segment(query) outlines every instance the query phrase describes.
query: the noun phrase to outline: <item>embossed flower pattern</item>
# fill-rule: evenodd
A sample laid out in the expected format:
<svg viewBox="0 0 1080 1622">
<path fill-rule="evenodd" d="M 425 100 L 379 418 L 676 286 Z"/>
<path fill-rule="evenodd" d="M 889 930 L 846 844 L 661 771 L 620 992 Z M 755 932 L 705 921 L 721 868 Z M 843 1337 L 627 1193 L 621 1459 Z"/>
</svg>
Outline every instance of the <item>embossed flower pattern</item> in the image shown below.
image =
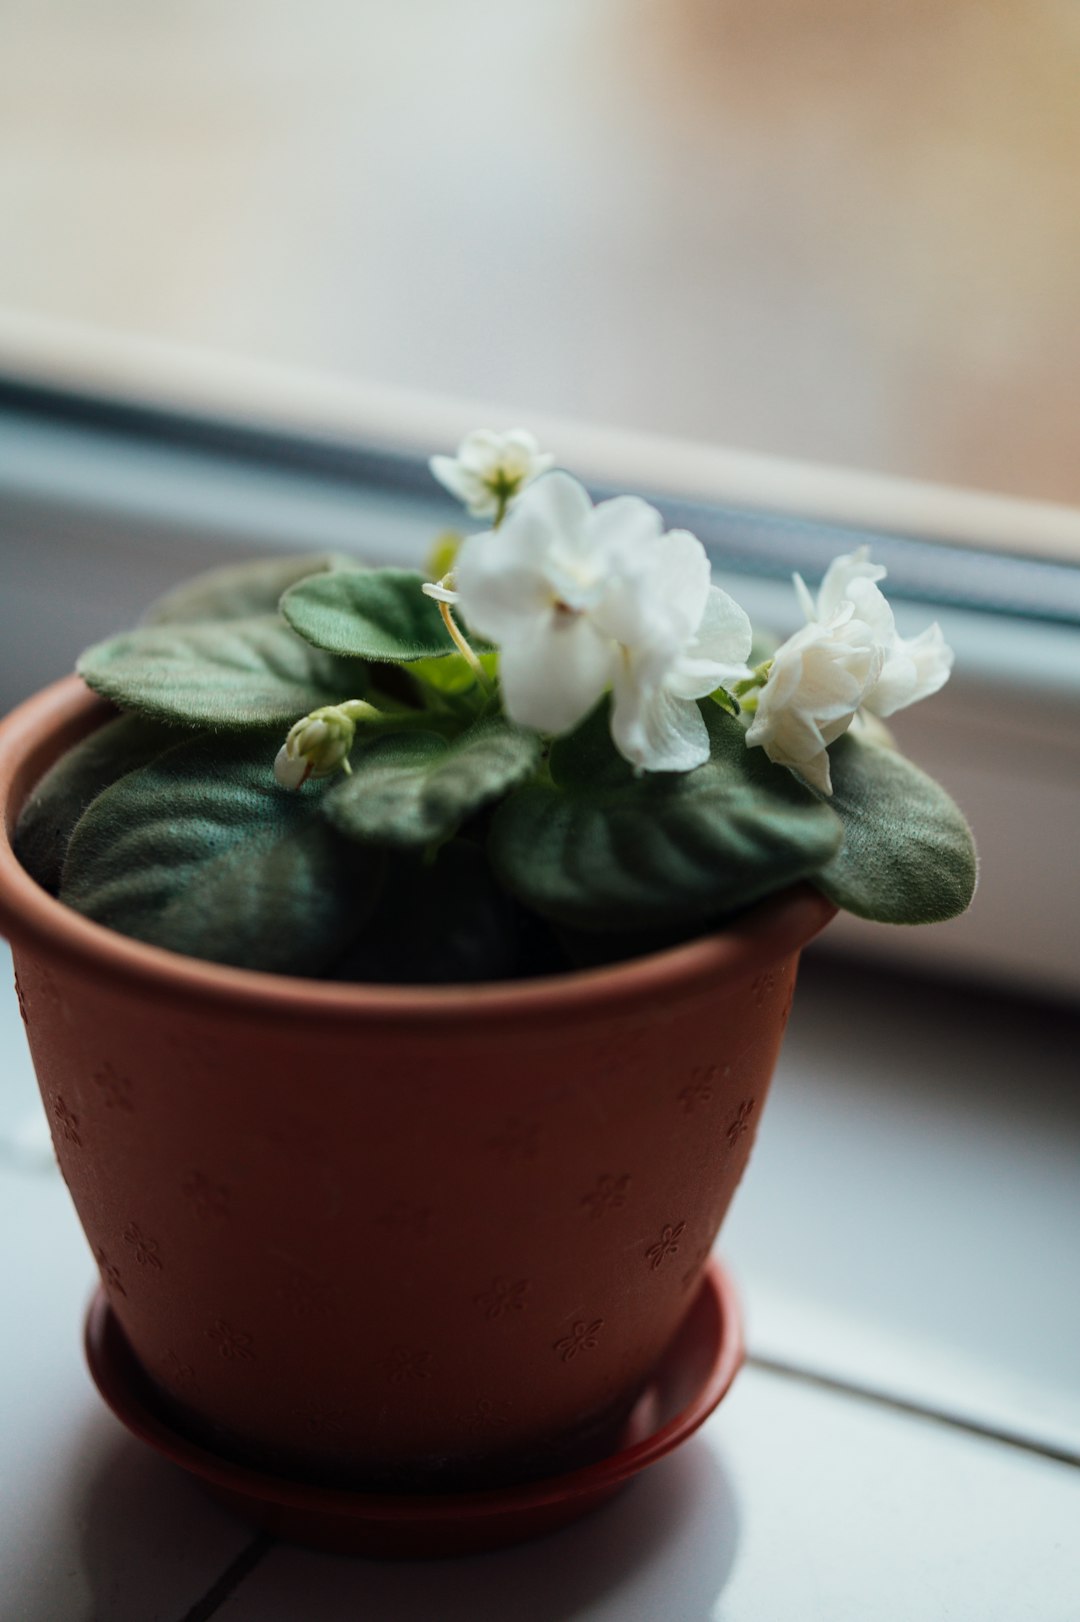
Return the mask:
<svg viewBox="0 0 1080 1622">
<path fill-rule="evenodd" d="M 123 1241 L 133 1249 L 135 1259 L 138 1264 L 160 1271 L 163 1265 L 160 1257 L 158 1242 L 144 1234 L 136 1224 L 131 1223 L 124 1230 L 122 1235 Z"/>
<path fill-rule="evenodd" d="M 166 1354 L 161 1367 L 162 1376 L 168 1384 L 184 1389 L 197 1390 L 199 1383 L 193 1366 L 179 1357 L 171 1348 Z"/>
<path fill-rule="evenodd" d="M 105 1107 L 127 1113 L 134 1113 L 131 1080 L 121 1074 L 108 1062 L 92 1074 L 92 1079 L 102 1098 Z"/>
<path fill-rule="evenodd" d="M 714 1097 L 713 1089 L 719 1078 L 719 1071 L 716 1065 L 703 1065 L 695 1067 L 687 1085 L 680 1091 L 679 1098 L 684 1113 L 691 1114 L 700 1106 L 710 1103 Z"/>
<path fill-rule="evenodd" d="M 597 1346 L 599 1333 L 605 1323 L 601 1317 L 589 1322 L 582 1320 L 575 1321 L 569 1333 L 555 1342 L 554 1349 L 565 1364 L 571 1362 L 580 1352 L 593 1349 Z"/>
<path fill-rule="evenodd" d="M 645 1255 L 652 1271 L 659 1269 L 666 1259 L 677 1254 L 679 1249 L 679 1242 L 685 1230 L 685 1221 L 681 1221 L 676 1224 L 667 1224 L 663 1227 L 659 1239 L 646 1250 Z"/>
<path fill-rule="evenodd" d="M 252 1361 L 256 1360 L 252 1344 L 252 1337 L 249 1333 L 237 1330 L 225 1320 L 217 1319 L 205 1333 L 223 1358 L 230 1361 Z"/>
<path fill-rule="evenodd" d="M 770 969 L 758 975 L 752 982 L 751 989 L 754 1002 L 760 1006 L 765 1002 L 777 984 L 777 974 Z"/>
<path fill-rule="evenodd" d="M 66 1141 L 77 1147 L 82 1146 L 82 1138 L 79 1131 L 79 1116 L 72 1111 L 60 1094 L 54 1094 L 52 1099 L 54 1120 L 60 1133 Z"/>
<path fill-rule="evenodd" d="M 333 1286 L 300 1269 L 291 1268 L 287 1271 L 278 1290 L 278 1294 L 284 1308 L 292 1316 L 300 1319 L 324 1316 L 332 1311 L 335 1304 L 336 1294 Z"/>
<path fill-rule="evenodd" d="M 725 1136 L 729 1148 L 734 1148 L 740 1139 L 749 1129 L 751 1119 L 754 1109 L 754 1100 L 745 1100 L 739 1106 L 735 1116 L 729 1124 L 726 1131 Z"/>
<path fill-rule="evenodd" d="M 523 1279 L 512 1281 L 502 1277 L 496 1277 L 488 1290 L 474 1297 L 475 1304 L 482 1308 L 485 1317 L 491 1320 L 524 1310 L 530 1288 L 530 1281 Z"/>
<path fill-rule="evenodd" d="M 307 1429 L 318 1435 L 333 1437 L 340 1436 L 345 1430 L 350 1421 L 350 1417 L 346 1411 L 337 1405 L 314 1403 L 297 1412 Z"/>
<path fill-rule="evenodd" d="M 581 1204 L 588 1209 L 593 1220 L 603 1217 L 607 1212 L 625 1206 L 632 1180 L 627 1173 L 619 1176 L 611 1175 L 601 1175 L 594 1190 L 582 1197 Z"/>
<path fill-rule="evenodd" d="M 230 1196 L 228 1188 L 215 1182 L 201 1171 L 191 1171 L 182 1185 L 182 1192 L 199 1218 L 223 1217 L 229 1212 Z"/>
<path fill-rule="evenodd" d="M 427 1350 L 412 1350 L 396 1346 L 383 1364 L 389 1383 L 396 1385 L 415 1380 L 425 1381 L 431 1378 L 432 1353 Z"/>
<path fill-rule="evenodd" d="M 98 1265 L 102 1281 L 107 1291 L 118 1293 L 126 1297 L 127 1293 L 122 1281 L 119 1268 L 111 1261 L 103 1248 L 97 1247 L 94 1252 L 95 1259 Z"/>
<path fill-rule="evenodd" d="M 466 1429 L 472 1434 L 483 1434 L 492 1430 L 505 1427 L 509 1421 L 510 1413 L 510 1403 L 500 1399 L 479 1398 L 471 1414 L 465 1418 Z"/>
</svg>

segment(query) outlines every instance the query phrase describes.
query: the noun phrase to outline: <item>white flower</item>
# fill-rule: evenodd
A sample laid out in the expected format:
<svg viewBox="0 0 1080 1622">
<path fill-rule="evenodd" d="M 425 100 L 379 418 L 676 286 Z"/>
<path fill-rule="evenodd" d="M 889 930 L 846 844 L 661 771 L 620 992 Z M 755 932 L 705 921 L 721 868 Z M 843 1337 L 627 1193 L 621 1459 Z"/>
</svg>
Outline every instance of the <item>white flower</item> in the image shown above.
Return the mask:
<svg viewBox="0 0 1080 1622">
<path fill-rule="evenodd" d="M 709 758 L 708 734 L 695 702 L 723 682 L 744 676 L 752 633 L 743 610 L 710 584 L 708 562 L 700 542 L 683 530 L 663 534 L 659 513 L 638 498 L 622 497 L 593 506 L 583 486 L 564 473 L 548 474 L 516 503 L 500 530 L 468 538 L 454 570 L 458 601 L 470 627 L 499 646 L 504 707 L 512 720 L 545 732 L 564 733 L 581 721 L 607 689 L 614 685 L 613 736 L 618 750 L 635 765 L 652 770 L 687 770 Z"/>
<path fill-rule="evenodd" d="M 709 736 L 696 700 L 748 676 L 752 630 L 745 612 L 725 593 L 711 584 L 709 563 L 702 544 L 686 530 L 663 533 L 659 514 L 642 502 L 633 503 L 643 511 L 636 516 L 633 546 L 619 546 L 609 592 L 599 619 L 618 644 L 611 732 L 619 752 L 635 766 L 654 771 L 688 771 L 709 759 Z"/>
<path fill-rule="evenodd" d="M 882 718 L 941 689 L 950 672 L 954 658 L 936 622 L 915 638 L 904 640 L 897 633 L 892 609 L 876 583 L 886 577 L 886 569 L 871 562 L 867 546 L 832 560 L 815 601 L 798 573 L 793 580 L 808 623 L 777 650 L 746 736 L 748 746 L 762 746 L 771 760 L 792 768 L 824 795 L 832 792 L 827 747 L 848 729 L 860 709 Z"/>
<path fill-rule="evenodd" d="M 534 435 L 520 429 L 499 433 L 485 429 L 472 431 L 461 443 L 455 458 L 436 454 L 429 463 L 432 474 L 449 492 L 462 501 L 472 516 L 498 519 L 515 496 L 534 479 L 553 465 L 554 456 L 541 452 Z"/>
<path fill-rule="evenodd" d="M 863 707 L 879 717 L 886 717 L 938 691 L 948 679 L 954 658 L 936 622 L 915 638 L 905 640 L 898 635 L 892 609 L 876 583 L 886 577 L 886 569 L 869 561 L 869 548 L 864 546 L 855 552 L 836 558 L 830 565 L 820 587 L 816 604 L 800 576 L 795 576 L 796 589 L 809 622 L 827 623 L 845 603 L 852 604 L 855 616 L 870 629 L 883 656 L 879 677 L 862 700 Z"/>
<path fill-rule="evenodd" d="M 827 621 L 813 620 L 777 649 L 746 737 L 747 746 L 761 746 L 772 761 L 795 770 L 813 787 L 828 796 L 832 791 L 827 747 L 848 729 L 859 707 L 880 678 L 885 655 L 873 628 L 856 617 L 853 603 L 846 600 Z"/>
</svg>

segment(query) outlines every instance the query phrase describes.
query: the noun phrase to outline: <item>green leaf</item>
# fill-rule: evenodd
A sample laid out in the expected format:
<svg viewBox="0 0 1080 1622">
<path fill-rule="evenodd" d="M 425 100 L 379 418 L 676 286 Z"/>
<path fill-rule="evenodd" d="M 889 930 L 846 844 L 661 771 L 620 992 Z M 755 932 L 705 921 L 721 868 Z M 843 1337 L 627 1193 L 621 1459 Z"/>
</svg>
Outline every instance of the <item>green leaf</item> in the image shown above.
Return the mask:
<svg viewBox="0 0 1080 1622">
<path fill-rule="evenodd" d="M 838 905 L 859 916 L 881 922 L 907 924 L 940 922 L 962 913 L 971 902 L 976 882 L 976 855 L 970 828 L 956 804 L 937 783 L 897 752 L 846 734 L 829 749 L 833 794 L 828 803 L 844 825 L 844 845 L 814 881 Z"/>
<path fill-rule="evenodd" d="M 311 644 L 336 654 L 382 662 L 406 663 L 453 653 L 454 649 L 436 602 L 422 592 L 424 577 L 417 572 L 392 569 L 372 571 L 343 571 L 307 579 L 287 591 L 281 601 L 281 610 L 292 627 Z"/>
<path fill-rule="evenodd" d="M 217 728 L 240 728 L 292 722 L 317 707 L 362 695 L 367 684 L 364 669 L 358 662 L 340 660 L 312 647 L 293 633 L 275 613 L 214 622 L 177 623 L 139 628 L 91 647 L 79 660 L 77 670 L 95 691 L 125 709 L 174 723 Z"/>
<path fill-rule="evenodd" d="M 282 594 L 301 579 L 338 569 L 357 569 L 357 561 L 340 554 L 306 555 L 252 561 L 204 572 L 183 583 L 154 602 L 143 617 L 144 625 L 172 624 L 230 620 L 275 613 Z"/>
<path fill-rule="evenodd" d="M 54 894 L 59 890 L 62 868 L 72 830 L 87 806 L 104 790 L 126 773 L 137 769 L 180 740 L 176 730 L 137 716 L 123 716 L 97 729 L 61 758 L 32 790 L 22 810 L 13 843 L 18 858 L 39 884 Z"/>
<path fill-rule="evenodd" d="M 424 686 L 446 697 L 456 697 L 471 691 L 477 687 L 477 678 L 468 661 L 460 653 L 452 652 L 448 656 L 411 662 L 408 673 Z M 494 681 L 499 656 L 494 652 L 485 652 L 478 655 L 479 662 L 488 677 Z"/>
<path fill-rule="evenodd" d="M 522 966 L 522 942 L 516 908 L 494 882 L 481 848 L 467 840 L 453 840 L 441 848 L 434 863 L 425 863 L 412 856 L 391 858 L 382 900 L 364 933 L 330 971 L 334 979 L 381 983 L 471 983 L 511 978 Z"/>
<path fill-rule="evenodd" d="M 366 749 L 355 762 L 352 776 L 339 781 L 327 798 L 326 812 L 339 830 L 351 838 L 380 844 L 423 848 L 454 833 L 463 820 L 530 774 L 539 762 L 541 746 L 537 735 L 515 727 L 499 715 L 479 721 L 451 740 L 430 731 L 404 732 L 387 736 Z"/>
<path fill-rule="evenodd" d="M 338 837 L 322 815 L 322 785 L 314 784 L 295 794 L 279 788 L 272 775 L 273 751 L 265 737 L 202 736 L 180 744 L 99 794 L 80 819 L 70 840 L 59 899 L 97 922 L 153 945 L 212 961 L 280 973 L 318 975 L 344 954 L 378 900 L 385 863 L 381 853 L 356 846 Z"/>
<path fill-rule="evenodd" d="M 759 751 L 747 750 L 741 726 L 708 702 L 702 709 L 711 738 L 712 758 L 693 772 L 633 775 L 607 737 L 607 704 L 551 752 L 552 784 L 519 788 L 494 814 L 489 845 L 494 872 L 522 902 L 559 924 L 590 931 L 643 930 L 719 917 L 816 872 L 835 853 L 843 835 L 837 818 L 788 772 L 771 764 Z"/>
</svg>

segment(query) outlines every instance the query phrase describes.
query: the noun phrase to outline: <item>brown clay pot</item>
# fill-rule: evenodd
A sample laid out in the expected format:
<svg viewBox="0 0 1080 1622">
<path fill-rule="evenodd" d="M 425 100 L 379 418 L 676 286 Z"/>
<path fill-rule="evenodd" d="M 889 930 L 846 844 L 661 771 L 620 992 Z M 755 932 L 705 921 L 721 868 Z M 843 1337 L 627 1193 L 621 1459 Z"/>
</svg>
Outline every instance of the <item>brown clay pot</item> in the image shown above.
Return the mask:
<svg viewBox="0 0 1080 1622">
<path fill-rule="evenodd" d="M 72 677 L 35 697 L 0 726 L 0 780 L 7 834 L 0 849 L 0 924 L 13 943 L 19 995 L 56 1152 L 117 1321 L 177 1423 L 219 1451 L 285 1472 L 372 1489 L 438 1489 L 524 1479 L 602 1457 L 688 1310 L 713 1241 L 750 1152 L 792 1001 L 799 949 L 830 920 L 832 906 L 805 886 L 758 907 L 726 933 L 616 967 L 522 983 L 424 989 L 327 984 L 224 968 L 145 946 L 93 924 L 47 896 L 16 863 L 7 840 L 27 791 L 54 760 L 110 712 Z"/>
</svg>

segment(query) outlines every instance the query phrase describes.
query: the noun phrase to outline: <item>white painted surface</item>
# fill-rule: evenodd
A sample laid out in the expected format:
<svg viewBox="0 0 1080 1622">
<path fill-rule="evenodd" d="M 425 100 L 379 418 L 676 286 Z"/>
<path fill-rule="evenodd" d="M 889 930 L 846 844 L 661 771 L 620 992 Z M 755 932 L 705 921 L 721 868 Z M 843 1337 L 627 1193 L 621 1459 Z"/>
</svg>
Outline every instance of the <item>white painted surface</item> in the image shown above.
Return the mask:
<svg viewBox="0 0 1080 1622">
<path fill-rule="evenodd" d="M 276 1548 L 240 1588 L 225 1613 L 229 1622 L 351 1622 L 368 1617 L 388 1622 L 711 1622 L 1075 1622 L 1080 1591 L 1080 1472 L 939 1427 L 749 1370 L 692 1446 L 650 1472 L 596 1518 L 528 1547 L 455 1563 L 366 1565 L 294 1549 Z"/>
<path fill-rule="evenodd" d="M 1076 1086 L 1080 1015 L 989 994 L 874 973 L 827 960 L 815 946 L 807 955 L 784 1050 L 751 1165 L 723 1230 L 724 1249 L 746 1289 L 752 1350 L 1080 1451 L 1080 1302 L 1075 1258 L 1080 1226 L 1080 1094 Z"/>
<path fill-rule="evenodd" d="M 94 1265 L 57 1172 L 19 1173 L 5 1163 L 0 1170 L 0 1231 L 4 1233 L 0 1335 L 0 1615 L 4 1622 L 176 1622 L 205 1592 L 251 1536 L 179 1475 L 132 1441 L 99 1401 L 82 1362 L 82 1319 L 94 1280 Z M 0 1090 L 9 1091 L 6 1072 Z"/>
</svg>

